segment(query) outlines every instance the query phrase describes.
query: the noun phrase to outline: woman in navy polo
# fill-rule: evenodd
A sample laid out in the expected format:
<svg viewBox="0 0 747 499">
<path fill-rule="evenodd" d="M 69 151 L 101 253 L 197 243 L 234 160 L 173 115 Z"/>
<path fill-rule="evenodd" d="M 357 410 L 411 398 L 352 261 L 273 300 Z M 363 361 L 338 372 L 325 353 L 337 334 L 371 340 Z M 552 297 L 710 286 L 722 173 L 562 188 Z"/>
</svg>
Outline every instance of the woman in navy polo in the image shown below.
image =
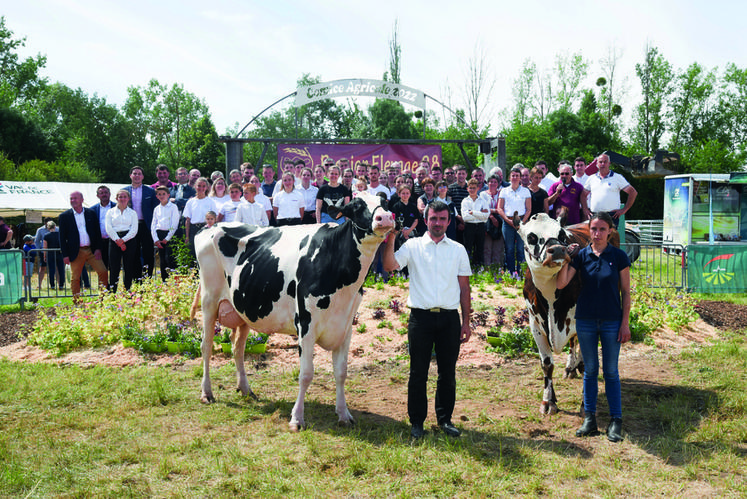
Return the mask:
<svg viewBox="0 0 747 499">
<path fill-rule="evenodd" d="M 614 222 L 607 212 L 597 212 L 589 220 L 591 241 L 589 245 L 579 251 L 569 264 L 565 264 L 558 275 L 557 288 L 563 289 L 578 272 L 582 283 L 575 314 L 577 335 L 584 362 L 583 399 L 585 414 L 584 424 L 575 432 L 577 436 L 597 435 L 596 408 L 598 389 L 598 374 L 599 368 L 598 345 L 601 340 L 605 390 L 611 419 L 606 432 L 609 440 L 615 443 L 622 440 L 622 422 L 621 389 L 618 368 L 620 345 L 630 340 L 629 315 L 631 306 L 630 287 L 630 261 L 624 251 L 608 243 Z"/>
</svg>

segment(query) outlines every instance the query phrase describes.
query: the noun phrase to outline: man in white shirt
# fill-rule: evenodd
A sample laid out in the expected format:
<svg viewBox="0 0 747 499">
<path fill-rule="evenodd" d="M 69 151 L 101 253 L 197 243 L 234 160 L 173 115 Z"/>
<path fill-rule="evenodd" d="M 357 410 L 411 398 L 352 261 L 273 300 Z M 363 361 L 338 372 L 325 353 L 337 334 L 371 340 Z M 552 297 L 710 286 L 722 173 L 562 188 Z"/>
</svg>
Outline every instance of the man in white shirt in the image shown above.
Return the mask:
<svg viewBox="0 0 747 499">
<path fill-rule="evenodd" d="M 572 179 L 584 186 L 589 177 L 585 174 L 586 164 L 585 159 L 579 155 L 574 161 L 574 167 L 575 173 Z"/>
<path fill-rule="evenodd" d="M 369 176 L 370 182 L 367 191 L 372 194 L 384 193 L 389 200 L 390 194 L 390 189 L 380 183 L 380 168 L 376 165 L 371 165 L 369 168 Z"/>
<path fill-rule="evenodd" d="M 588 178 L 580 201 L 585 215 L 588 220 L 592 213 L 603 211 L 608 212 L 612 217 L 616 227 L 619 222 L 619 217 L 630 210 L 637 196 L 637 190 L 621 175 L 610 171 L 610 157 L 603 153 L 597 159 L 598 172 Z M 627 199 L 624 207 L 620 208 L 621 200 L 619 194 L 621 190 L 627 194 Z"/>
<path fill-rule="evenodd" d="M 434 345 L 439 374 L 436 391 L 436 417 L 441 430 L 449 436 L 458 437 L 460 433 L 451 420 L 456 398 L 455 368 L 461 343 L 468 341 L 471 335 L 470 322 L 470 307 L 471 295 L 469 281 L 471 272 L 466 251 L 462 245 L 446 237 L 445 233 L 449 223 L 449 207 L 439 199 L 429 204 L 425 213 L 428 232 L 423 236 L 408 239 L 394 254 L 395 233 L 389 234 L 384 251 L 384 267 L 387 273 L 407 266 L 410 277 L 408 304 L 411 310 L 408 326 L 408 337 L 410 353 L 410 378 L 408 384 L 408 414 L 412 426 L 411 433 L 413 438 L 418 439 L 424 436 L 423 424 L 427 415 L 427 381 L 429 368 Z M 460 321 L 458 307 L 462 312 Z"/>
</svg>

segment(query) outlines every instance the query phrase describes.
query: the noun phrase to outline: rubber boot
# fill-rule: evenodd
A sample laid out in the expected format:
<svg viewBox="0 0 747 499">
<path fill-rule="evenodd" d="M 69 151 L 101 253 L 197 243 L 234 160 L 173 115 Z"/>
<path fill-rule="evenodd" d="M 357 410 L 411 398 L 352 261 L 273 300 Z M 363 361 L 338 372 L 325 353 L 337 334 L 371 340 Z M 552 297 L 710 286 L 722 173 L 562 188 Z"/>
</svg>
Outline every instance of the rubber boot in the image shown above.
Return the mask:
<svg viewBox="0 0 747 499">
<path fill-rule="evenodd" d="M 621 418 L 612 418 L 608 426 L 606 431 L 608 440 L 612 442 L 619 442 L 623 440 L 622 431 L 622 422 Z"/>
<path fill-rule="evenodd" d="M 576 432 L 576 436 L 580 437 L 587 436 L 593 436 L 599 434 L 596 419 L 595 413 L 586 413 L 584 421 L 582 425 Z"/>
</svg>

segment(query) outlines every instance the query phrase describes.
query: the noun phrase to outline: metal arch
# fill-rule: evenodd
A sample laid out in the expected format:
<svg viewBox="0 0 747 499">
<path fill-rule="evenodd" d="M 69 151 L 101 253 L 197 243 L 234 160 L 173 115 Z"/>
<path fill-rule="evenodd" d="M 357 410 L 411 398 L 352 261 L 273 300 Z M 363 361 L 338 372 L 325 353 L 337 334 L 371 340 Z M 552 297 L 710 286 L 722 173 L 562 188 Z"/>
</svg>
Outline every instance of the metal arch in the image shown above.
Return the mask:
<svg viewBox="0 0 747 499">
<path fill-rule="evenodd" d="M 261 116 L 264 112 L 273 107 L 277 104 L 288 98 L 297 94 L 297 91 L 295 91 L 276 101 L 269 106 L 264 109 L 250 120 L 236 135 L 233 139 L 237 139 L 245 129 Z"/>
</svg>

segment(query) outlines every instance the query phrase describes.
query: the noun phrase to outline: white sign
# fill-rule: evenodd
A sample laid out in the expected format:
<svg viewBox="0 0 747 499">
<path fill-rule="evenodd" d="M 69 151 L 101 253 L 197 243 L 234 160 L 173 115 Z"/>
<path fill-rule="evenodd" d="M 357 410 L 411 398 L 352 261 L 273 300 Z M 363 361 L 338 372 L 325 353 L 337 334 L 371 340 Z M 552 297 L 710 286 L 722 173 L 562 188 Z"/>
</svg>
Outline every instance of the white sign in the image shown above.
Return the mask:
<svg viewBox="0 0 747 499">
<path fill-rule="evenodd" d="M 360 79 L 343 79 L 308 86 L 298 87 L 296 95 L 295 106 L 299 107 L 309 103 L 325 99 L 340 97 L 348 97 L 367 96 L 395 100 L 421 108 L 425 108 L 425 94 L 421 91 L 399 84 L 380 80 Z"/>
</svg>

